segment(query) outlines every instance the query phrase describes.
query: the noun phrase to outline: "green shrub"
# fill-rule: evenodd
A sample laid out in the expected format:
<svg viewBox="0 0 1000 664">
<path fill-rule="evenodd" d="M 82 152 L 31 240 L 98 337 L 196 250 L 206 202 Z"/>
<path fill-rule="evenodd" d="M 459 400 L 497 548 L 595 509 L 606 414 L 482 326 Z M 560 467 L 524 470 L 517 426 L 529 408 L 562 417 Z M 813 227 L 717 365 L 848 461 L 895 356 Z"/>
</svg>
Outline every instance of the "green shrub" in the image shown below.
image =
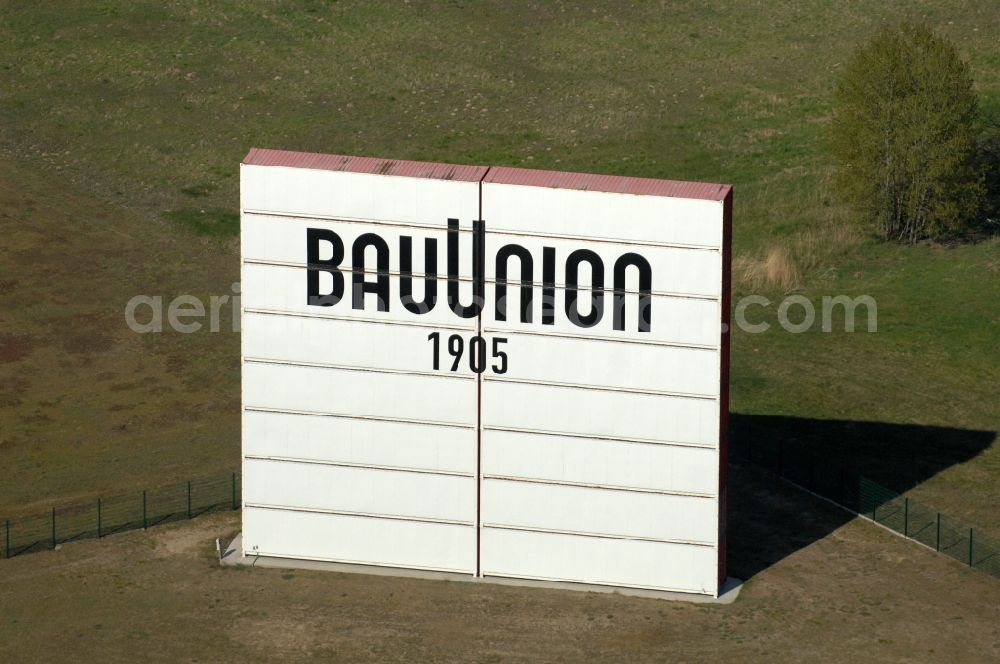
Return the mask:
<svg viewBox="0 0 1000 664">
<path fill-rule="evenodd" d="M 983 176 L 985 193 L 982 217 L 984 229 L 988 232 L 995 232 L 1000 229 L 1000 128 L 995 120 L 987 121 L 987 126 L 979 138 L 977 148 L 977 168 Z"/>
<path fill-rule="evenodd" d="M 969 68 L 949 42 L 922 26 L 906 25 L 896 29 L 883 28 L 851 57 L 837 85 L 830 141 L 838 166 L 838 187 L 846 199 L 860 209 L 884 239 L 908 242 L 958 233 L 970 225 L 980 208 L 984 190 L 976 159 L 976 123 L 978 111 Z"/>
</svg>

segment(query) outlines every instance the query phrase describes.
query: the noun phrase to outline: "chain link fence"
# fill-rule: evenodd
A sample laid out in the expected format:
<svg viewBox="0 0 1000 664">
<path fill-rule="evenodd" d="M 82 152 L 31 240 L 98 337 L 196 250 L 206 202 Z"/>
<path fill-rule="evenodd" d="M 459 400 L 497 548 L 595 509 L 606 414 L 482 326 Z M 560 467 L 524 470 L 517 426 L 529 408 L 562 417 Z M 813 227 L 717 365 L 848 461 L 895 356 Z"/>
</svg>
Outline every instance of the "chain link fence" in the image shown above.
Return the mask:
<svg viewBox="0 0 1000 664">
<path fill-rule="evenodd" d="M 827 458 L 801 445 L 787 441 L 781 431 L 748 425 L 740 431 L 735 431 L 731 441 L 733 454 L 774 473 L 793 484 L 968 566 L 1000 578 L 1000 542 L 866 477 L 846 463 Z"/>
<path fill-rule="evenodd" d="M 787 442 L 780 431 L 749 426 L 732 437 L 732 453 L 848 510 L 978 570 L 1000 577 L 1000 542 L 865 477 L 845 463 L 826 458 L 800 445 Z M 30 552 L 54 548 L 63 543 L 152 526 L 171 521 L 190 518 L 213 510 L 226 509 L 238 510 L 240 506 L 240 477 L 236 472 L 141 491 L 99 498 L 95 501 L 54 508 L 45 513 L 3 520 L 3 556 L 8 558 Z"/>
<path fill-rule="evenodd" d="M 192 518 L 207 512 L 225 509 L 239 510 L 240 478 L 237 473 L 210 476 L 152 489 L 101 497 L 93 501 L 52 508 L 46 512 L 0 521 L 4 559 L 27 553 L 54 548 L 61 544 L 82 539 L 101 537 L 128 530 L 143 529 L 166 522 Z"/>
</svg>

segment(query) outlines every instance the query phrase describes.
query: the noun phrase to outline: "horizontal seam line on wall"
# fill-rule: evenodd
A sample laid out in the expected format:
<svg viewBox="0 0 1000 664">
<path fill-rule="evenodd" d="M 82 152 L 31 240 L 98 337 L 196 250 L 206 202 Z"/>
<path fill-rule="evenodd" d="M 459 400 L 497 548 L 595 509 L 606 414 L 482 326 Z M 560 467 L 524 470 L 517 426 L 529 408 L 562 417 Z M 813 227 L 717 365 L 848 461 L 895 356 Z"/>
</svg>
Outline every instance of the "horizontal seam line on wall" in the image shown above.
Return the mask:
<svg viewBox="0 0 1000 664">
<path fill-rule="evenodd" d="M 270 455 L 244 454 L 244 459 L 279 462 L 284 463 L 293 463 L 375 470 L 390 472 L 401 472 L 456 477 L 475 478 L 475 473 L 465 473 L 458 471 L 454 471 L 393 466 L 326 460 L 311 459 Z"/>
<path fill-rule="evenodd" d="M 664 248 L 698 251 L 721 252 L 720 247 L 709 245 L 682 243 L 660 242 L 653 240 L 640 240 L 602 237 L 598 236 L 582 236 L 557 233 L 546 233 L 523 230 L 516 230 L 497 227 L 495 228 L 487 228 L 487 233 L 496 235 L 533 237 L 543 239 L 568 240 L 582 242 L 590 242 L 608 244 L 617 244 L 625 246 L 642 246 L 654 248 Z"/>
<path fill-rule="evenodd" d="M 474 325 L 460 325 L 444 323 L 418 322 L 376 319 L 370 318 L 320 313 L 293 312 L 277 310 L 245 307 L 243 313 L 279 316 L 284 316 L 354 322 L 363 322 L 390 325 L 398 325 L 432 329 L 449 329 L 468 332 L 477 330 Z"/>
<path fill-rule="evenodd" d="M 481 527 L 496 529 L 539 533 L 544 534 L 578 536 L 599 539 L 641 541 L 689 546 L 716 547 L 715 543 L 702 541 L 684 540 L 626 535 L 618 534 L 563 530 L 505 524 L 488 523 L 484 522 Z"/>
<path fill-rule="evenodd" d="M 366 415 L 348 414 L 314 411 L 305 411 L 275 408 L 270 408 L 262 406 L 244 406 L 244 411 L 302 416 L 327 417 L 346 419 L 356 419 L 396 424 L 410 424 L 428 426 L 437 426 L 475 430 L 476 424 L 467 424 L 448 422 Z"/>
<path fill-rule="evenodd" d="M 619 437 L 607 435 L 542 430 L 484 424 L 482 428 L 489 431 L 496 431 L 560 437 L 572 437 L 617 442 L 693 448 L 718 451 L 718 444 L 709 444 L 624 437 Z"/>
<path fill-rule="evenodd" d="M 679 398 L 704 401 L 715 401 L 719 397 L 692 393 L 670 392 L 657 390 L 581 384 L 541 380 L 501 377 L 494 375 L 483 374 L 484 381 L 517 384 L 524 384 L 567 389 L 579 389 L 591 391 L 611 392 Z"/>
<path fill-rule="evenodd" d="M 490 382 L 533 385 L 566 389 L 573 389 L 678 398 L 706 401 L 714 401 L 719 398 L 712 395 L 610 386 L 591 385 L 553 381 L 485 375 L 483 379 Z M 387 374 L 472 380 L 476 375 L 456 372 L 434 371 L 418 371 L 363 367 L 267 358 L 243 357 L 243 361 L 255 364 L 268 364 L 371 373 L 382 373 Z"/>
<path fill-rule="evenodd" d="M 543 336 L 557 338 L 567 338 L 586 341 L 599 341 L 657 346 L 718 352 L 718 346 L 664 341 L 650 341 L 633 338 L 621 338 L 593 335 L 583 336 L 579 333 L 563 332 L 546 332 L 533 330 L 505 329 L 498 328 L 486 323 L 483 328 L 483 333 L 507 333 L 517 335 L 526 335 Z"/>
<path fill-rule="evenodd" d="M 299 219 L 311 221 L 318 221 L 357 224 L 362 225 L 367 224 L 383 226 L 394 226 L 435 231 L 447 231 L 447 226 L 440 224 L 425 224 L 418 222 L 411 222 L 399 220 L 364 218 L 338 217 L 323 215 L 316 215 L 305 213 L 296 213 L 250 209 L 241 209 L 242 214 L 257 216 L 270 216 L 291 219 Z M 460 226 L 463 220 L 459 217 L 460 223 L 459 232 L 467 234 L 472 234 L 473 230 L 470 219 L 468 226 Z"/>
<path fill-rule="evenodd" d="M 374 318 L 364 318 L 356 316 L 345 316 L 315 312 L 282 311 L 275 309 L 263 309 L 255 307 L 247 307 L 243 309 L 243 314 L 257 314 L 265 316 L 290 316 L 296 318 L 314 318 L 318 320 L 336 320 L 354 323 L 376 323 L 380 325 L 402 325 L 434 330 L 445 329 L 466 332 L 475 331 L 476 327 L 443 323 L 428 323 L 394 320 L 385 320 Z M 706 344 L 683 343 L 672 341 L 647 341 L 643 339 L 634 339 L 594 335 L 580 336 L 580 333 L 568 332 L 540 332 L 536 330 L 521 330 L 510 328 L 501 328 L 487 325 L 483 327 L 483 332 L 510 334 L 525 334 L 543 337 L 566 338 L 582 341 L 605 341 L 613 343 L 636 344 L 647 346 L 660 346 L 717 352 L 719 347 Z"/>
<path fill-rule="evenodd" d="M 395 515 L 314 508 L 275 505 L 249 502 L 245 502 L 244 506 L 248 508 L 320 514 L 390 520 L 470 527 L 474 527 L 474 522 L 448 519 L 437 519 L 426 517 Z"/>
<path fill-rule="evenodd" d="M 721 247 L 700 244 L 659 242 L 652 240 L 644 240 L 572 235 L 557 233 L 542 233 L 498 227 L 487 229 L 487 233 L 495 235 L 521 236 L 551 239 L 626 245 L 630 246 L 635 245 L 653 247 L 682 249 L 702 251 L 721 252 Z M 388 226 L 398 226 L 425 230 L 446 231 L 446 226 L 439 224 L 425 224 L 395 220 L 342 217 L 249 209 L 242 209 L 240 213 L 257 216 L 271 216 L 284 218 L 359 224 L 368 224 Z M 473 233 L 470 220 L 470 226 L 459 226 L 460 233 Z"/>
<path fill-rule="evenodd" d="M 469 381 L 475 380 L 476 375 L 456 372 L 434 371 L 419 371 L 377 368 L 340 365 L 324 363 L 249 357 L 244 356 L 242 361 L 254 364 L 264 364 L 294 366 L 309 368 L 328 369 L 335 370 L 412 376 L 453 379 Z"/>
<path fill-rule="evenodd" d="M 597 341 L 667 347 L 718 352 L 719 346 L 665 341 L 650 341 L 632 338 L 622 338 L 593 335 L 582 336 L 578 333 L 564 332 L 545 332 L 533 330 L 522 330 L 510 328 L 500 328 L 488 325 L 483 327 L 483 332 L 541 336 L 589 341 Z M 248 307 L 243 310 L 244 314 L 251 314 L 294 317 L 352 322 L 372 323 L 386 325 L 398 325 L 429 329 L 448 329 L 467 332 L 475 331 L 476 327 L 442 323 L 429 323 L 378 319 L 311 312 L 296 312 Z"/>
<path fill-rule="evenodd" d="M 646 488 L 570 481 L 489 474 L 484 474 L 482 479 L 550 485 L 624 492 L 699 498 L 716 499 L 714 494 L 663 489 Z"/>
<path fill-rule="evenodd" d="M 650 296 L 678 299 L 688 299 L 717 303 L 721 296 L 692 293 L 651 290 Z M 243 258 L 241 262 L 245 265 L 252 265 L 306 269 L 308 263 L 249 258 Z M 386 274 L 391 277 L 400 277 L 401 273 L 397 270 L 389 270 L 383 273 L 376 269 L 366 269 L 358 271 L 365 276 L 376 276 L 382 274 Z M 508 279 L 506 284 L 509 289 L 516 290 L 521 287 L 522 283 L 519 279 Z M 426 280 L 427 274 L 413 271 L 410 275 L 414 281 Z M 534 289 L 540 289 L 546 287 L 546 283 L 530 281 L 524 284 Z M 351 266 L 342 264 L 335 268 L 345 274 L 354 274 Z M 472 283 L 474 279 L 471 275 L 459 275 L 456 280 L 463 283 Z M 555 282 L 550 286 L 558 291 L 566 291 L 567 284 Z M 577 290 L 582 293 L 588 293 L 596 289 L 585 285 L 578 285 Z M 640 291 L 633 289 L 625 289 L 622 294 L 640 296 Z M 610 295 L 614 295 L 614 286 L 598 289 Z M 443 281 L 449 281 L 448 275 L 438 274 L 433 278 Z M 485 278 L 485 284 L 497 284 L 497 278 Z"/>
</svg>

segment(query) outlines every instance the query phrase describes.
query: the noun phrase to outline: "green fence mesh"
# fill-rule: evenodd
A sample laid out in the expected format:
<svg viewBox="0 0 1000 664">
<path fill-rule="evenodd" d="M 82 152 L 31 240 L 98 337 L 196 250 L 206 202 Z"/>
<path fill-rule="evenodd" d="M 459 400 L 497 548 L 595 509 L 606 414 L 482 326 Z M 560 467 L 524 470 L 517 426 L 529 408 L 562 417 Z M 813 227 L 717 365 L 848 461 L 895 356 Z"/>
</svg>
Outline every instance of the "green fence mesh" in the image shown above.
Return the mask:
<svg viewBox="0 0 1000 664">
<path fill-rule="evenodd" d="M 908 529 L 907 536 L 929 547 L 938 549 L 937 533 L 938 513 L 920 504 L 910 500 L 908 504 Z"/>
<path fill-rule="evenodd" d="M 146 490 L 101 497 L 93 501 L 52 508 L 44 513 L 0 521 L 3 556 L 7 558 L 26 553 L 53 548 L 57 545 L 81 539 L 107 536 L 119 532 L 148 527 L 173 520 L 188 519 L 213 510 L 239 508 L 240 478 L 235 472 Z"/>
<path fill-rule="evenodd" d="M 1000 577 L 1000 542 L 861 475 L 842 462 L 823 457 L 784 432 L 755 427 L 731 433 L 732 454 L 772 472 L 784 479 L 913 540 L 978 570 Z"/>
<path fill-rule="evenodd" d="M 823 457 L 783 432 L 755 428 L 731 436 L 732 454 L 772 472 L 786 480 L 975 569 L 1000 577 L 1000 542 L 861 475 L 844 463 Z M 3 554 L 5 558 L 52 548 L 60 544 L 81 539 L 105 536 L 127 530 L 149 527 L 174 520 L 188 519 L 213 510 L 239 508 L 240 478 L 235 472 L 141 491 L 103 497 L 91 502 L 58 507 L 43 513 L 1 521 Z"/>
</svg>

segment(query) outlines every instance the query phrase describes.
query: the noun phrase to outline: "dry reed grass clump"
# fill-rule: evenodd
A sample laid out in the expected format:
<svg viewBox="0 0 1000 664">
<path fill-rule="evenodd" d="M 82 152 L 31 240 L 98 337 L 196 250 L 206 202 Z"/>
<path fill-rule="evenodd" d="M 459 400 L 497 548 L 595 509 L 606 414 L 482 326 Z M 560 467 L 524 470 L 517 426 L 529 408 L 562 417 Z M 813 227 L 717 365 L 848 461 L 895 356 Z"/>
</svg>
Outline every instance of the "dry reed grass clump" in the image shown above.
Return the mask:
<svg viewBox="0 0 1000 664">
<path fill-rule="evenodd" d="M 737 284 L 753 291 L 775 288 L 788 292 L 803 287 L 803 274 L 816 269 L 828 267 L 834 262 L 858 246 L 862 239 L 857 228 L 849 224 L 830 223 L 820 227 L 794 235 L 768 247 L 762 256 L 739 256 L 734 258 L 733 274 Z"/>
<path fill-rule="evenodd" d="M 771 248 L 763 259 L 745 256 L 741 256 L 734 259 L 733 270 L 738 282 L 754 291 L 769 287 L 776 287 L 789 290 L 799 285 L 801 278 L 801 272 L 785 246 L 779 245 Z"/>
</svg>

